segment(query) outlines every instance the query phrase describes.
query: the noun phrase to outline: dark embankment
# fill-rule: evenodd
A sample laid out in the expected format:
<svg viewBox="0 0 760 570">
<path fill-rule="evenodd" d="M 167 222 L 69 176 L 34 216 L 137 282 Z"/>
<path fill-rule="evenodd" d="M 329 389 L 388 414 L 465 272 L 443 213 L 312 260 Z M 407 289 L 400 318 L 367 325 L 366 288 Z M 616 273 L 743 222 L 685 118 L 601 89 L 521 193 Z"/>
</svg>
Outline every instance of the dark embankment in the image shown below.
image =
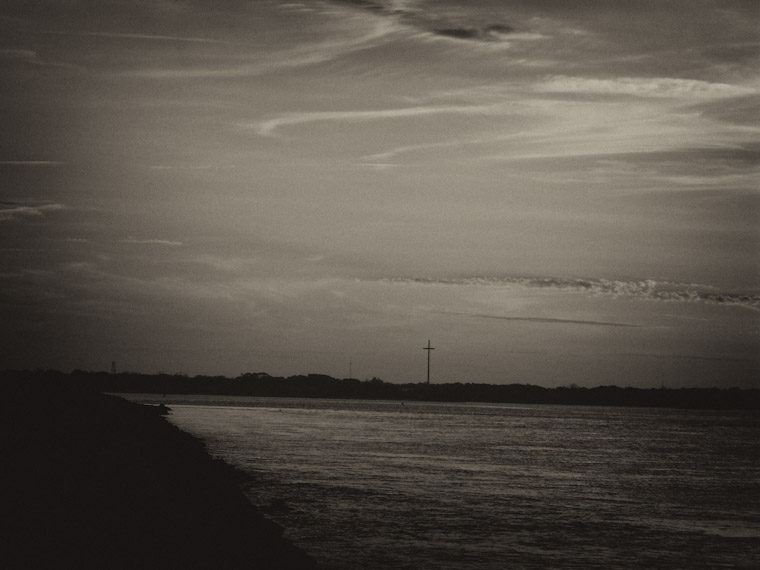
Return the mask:
<svg viewBox="0 0 760 570">
<path fill-rule="evenodd" d="M 282 537 L 281 529 L 260 515 L 239 490 L 241 474 L 222 462 L 211 458 L 199 441 L 164 421 L 156 408 L 141 406 L 111 396 L 57 382 L 0 377 L 0 411 L 2 415 L 2 511 L 5 545 L 0 553 L 0 568 L 216 569 L 316 569 L 310 558 Z"/>
</svg>

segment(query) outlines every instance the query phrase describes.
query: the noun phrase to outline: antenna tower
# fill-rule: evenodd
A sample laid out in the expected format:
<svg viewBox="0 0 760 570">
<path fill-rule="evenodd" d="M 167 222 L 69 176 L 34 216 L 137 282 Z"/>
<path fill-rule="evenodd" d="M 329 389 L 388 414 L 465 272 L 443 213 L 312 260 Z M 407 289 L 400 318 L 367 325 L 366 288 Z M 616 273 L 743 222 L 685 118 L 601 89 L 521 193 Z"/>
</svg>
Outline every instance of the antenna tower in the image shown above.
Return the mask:
<svg viewBox="0 0 760 570">
<path fill-rule="evenodd" d="M 422 347 L 424 348 L 422 349 L 427 351 L 427 384 L 430 384 L 430 351 L 435 350 L 435 348 L 431 346 L 430 340 L 428 340 L 428 344 L 427 347 Z"/>
</svg>

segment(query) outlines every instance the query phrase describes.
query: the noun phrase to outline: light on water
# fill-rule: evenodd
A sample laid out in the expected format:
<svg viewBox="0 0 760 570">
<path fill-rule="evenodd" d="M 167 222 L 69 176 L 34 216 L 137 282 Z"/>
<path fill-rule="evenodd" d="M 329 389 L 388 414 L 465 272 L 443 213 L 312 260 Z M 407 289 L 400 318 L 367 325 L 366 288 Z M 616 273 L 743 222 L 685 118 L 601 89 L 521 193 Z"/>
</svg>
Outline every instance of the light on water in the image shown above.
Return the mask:
<svg viewBox="0 0 760 570">
<path fill-rule="evenodd" d="M 617 408 L 566 407 L 275 399 L 186 397 L 173 404 L 171 422 L 203 439 L 212 453 L 256 475 L 247 492 L 255 505 L 274 505 L 272 515 L 293 539 L 329 569 L 411 569 L 596 568 L 615 569 L 668 568 L 753 568 L 760 557 L 760 452 L 760 417 L 750 412 L 719 412 Z"/>
</svg>

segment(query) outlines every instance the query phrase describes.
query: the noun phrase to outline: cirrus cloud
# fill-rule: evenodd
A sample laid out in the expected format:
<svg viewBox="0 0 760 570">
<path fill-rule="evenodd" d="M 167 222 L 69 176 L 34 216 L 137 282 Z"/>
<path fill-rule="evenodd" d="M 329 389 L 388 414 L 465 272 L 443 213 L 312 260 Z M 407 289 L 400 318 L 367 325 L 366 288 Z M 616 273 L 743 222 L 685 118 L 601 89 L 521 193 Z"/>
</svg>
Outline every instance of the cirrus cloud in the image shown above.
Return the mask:
<svg viewBox="0 0 760 570">
<path fill-rule="evenodd" d="M 64 204 L 54 203 L 41 203 L 0 202 L 0 221 L 4 221 L 16 219 L 20 217 L 40 217 L 45 215 L 45 213 L 65 209 Z"/>
<path fill-rule="evenodd" d="M 760 311 L 760 295 L 735 293 L 718 291 L 707 285 L 674 283 L 648 279 L 633 281 L 601 279 L 538 277 L 463 277 L 446 279 L 412 278 L 391 278 L 388 282 L 425 285 L 466 286 L 518 286 L 532 288 L 554 289 L 602 295 L 632 297 L 654 301 L 685 302 L 692 303 L 696 302 L 725 305 L 731 305 Z"/>
<path fill-rule="evenodd" d="M 305 123 L 323 121 L 348 122 L 373 121 L 379 120 L 409 118 L 443 114 L 486 115 L 502 113 L 502 108 L 498 105 L 463 105 L 459 106 L 422 106 L 393 109 L 386 109 L 363 111 L 340 111 L 288 113 L 262 122 L 243 124 L 243 127 L 252 128 L 260 135 L 265 136 L 274 134 L 278 129 L 288 126 L 293 126 Z"/>
<path fill-rule="evenodd" d="M 533 90 L 544 93 L 567 93 L 609 95 L 624 95 L 640 97 L 657 97 L 687 99 L 711 99 L 743 96 L 760 92 L 759 85 L 741 85 L 666 77 L 621 77 L 606 79 L 555 75 L 535 85 Z"/>
<path fill-rule="evenodd" d="M 154 245 L 169 246 L 173 247 L 185 245 L 180 241 L 169 240 L 163 239 L 136 239 L 131 237 L 129 238 L 120 240 L 120 243 L 142 245 Z"/>
</svg>

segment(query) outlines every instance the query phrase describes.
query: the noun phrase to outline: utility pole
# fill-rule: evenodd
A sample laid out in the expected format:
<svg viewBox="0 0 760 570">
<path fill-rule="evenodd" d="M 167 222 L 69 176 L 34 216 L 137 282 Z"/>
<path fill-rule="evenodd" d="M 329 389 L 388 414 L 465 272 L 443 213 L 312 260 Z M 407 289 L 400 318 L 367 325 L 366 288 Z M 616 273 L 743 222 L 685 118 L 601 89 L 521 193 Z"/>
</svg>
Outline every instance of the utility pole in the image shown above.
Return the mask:
<svg viewBox="0 0 760 570">
<path fill-rule="evenodd" d="M 352 361 L 350 358 L 349 363 L 349 380 L 353 379 L 352 378 Z"/>
<path fill-rule="evenodd" d="M 116 374 L 116 363 L 117 362 L 113 361 L 111 363 L 111 374 L 114 375 Z"/>
<path fill-rule="evenodd" d="M 429 339 L 428 342 L 428 346 L 422 349 L 427 351 L 427 384 L 430 384 L 430 351 L 434 350 L 436 348 L 431 347 L 431 344 Z"/>
</svg>

